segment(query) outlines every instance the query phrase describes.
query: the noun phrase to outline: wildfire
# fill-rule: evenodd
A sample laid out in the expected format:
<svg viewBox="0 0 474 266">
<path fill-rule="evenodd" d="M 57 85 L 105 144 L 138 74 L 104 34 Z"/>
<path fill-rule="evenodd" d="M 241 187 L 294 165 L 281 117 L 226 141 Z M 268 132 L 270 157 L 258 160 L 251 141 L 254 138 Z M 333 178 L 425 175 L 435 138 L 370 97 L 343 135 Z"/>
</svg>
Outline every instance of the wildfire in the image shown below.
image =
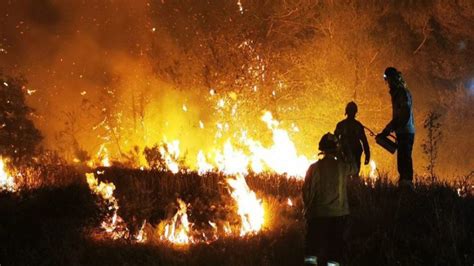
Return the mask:
<svg viewBox="0 0 474 266">
<path fill-rule="evenodd" d="M 236 202 L 238 207 L 238 213 L 241 218 L 241 223 L 240 236 L 256 233 L 260 231 L 263 225 L 264 221 L 264 210 L 263 205 L 260 199 L 258 199 L 256 195 L 248 186 L 243 175 L 239 174 L 234 178 L 227 178 L 227 182 L 231 188 L 231 195 Z"/>
<path fill-rule="evenodd" d="M 194 243 L 194 239 L 191 235 L 192 224 L 188 221 L 187 208 L 186 204 L 182 200 L 178 198 L 177 200 L 178 204 L 178 209 L 176 213 L 170 221 L 166 223 L 164 229 L 164 233 L 160 236 L 161 240 L 169 241 L 174 244 L 180 245 L 184 245 Z"/>
<path fill-rule="evenodd" d="M 6 160 L 4 160 L 1 156 L 0 159 L 0 191 L 7 191 L 12 192 L 16 191 L 16 183 L 15 185 L 14 177 L 9 174 L 5 167 Z"/>
<path fill-rule="evenodd" d="M 372 181 L 376 181 L 378 178 L 377 166 L 375 161 L 371 159 L 367 167 L 365 165 L 361 167 L 361 176 L 363 176 L 367 177 Z"/>
<path fill-rule="evenodd" d="M 111 213 L 105 217 L 101 224 L 102 229 L 106 232 L 109 237 L 114 240 L 119 239 L 130 239 L 130 232 L 125 222 L 118 214 L 119 207 L 118 200 L 114 197 L 113 193 L 116 188 L 112 182 L 104 182 L 100 181 L 95 177 L 94 173 L 86 173 L 86 179 L 90 189 L 92 192 L 102 198 L 107 206 L 107 208 Z M 144 229 L 146 221 L 144 221 L 139 231 L 133 238 L 137 242 L 142 242 L 146 241 L 146 235 Z"/>
<path fill-rule="evenodd" d="M 171 142 L 165 142 L 165 146 L 160 146 L 159 149 L 160 152 L 163 157 L 165 163 L 168 170 L 175 174 L 179 172 L 179 165 L 178 160 L 179 162 L 180 151 L 179 144 L 180 144 L 179 140 L 175 140 Z"/>
<path fill-rule="evenodd" d="M 294 205 L 291 199 L 289 197 L 287 200 L 287 205 L 291 207 L 295 206 Z"/>
<path fill-rule="evenodd" d="M 178 207 L 177 211 L 171 219 L 160 223 L 157 231 L 162 241 L 166 241 L 176 245 L 181 246 L 202 242 L 209 243 L 218 239 L 220 231 L 226 236 L 230 236 L 234 234 L 228 220 L 221 224 L 221 231 L 218 229 L 218 225 L 215 222 L 207 221 L 212 231 L 210 235 L 203 232 L 198 232 L 193 229 L 193 224 L 189 220 L 186 203 L 179 198 L 177 199 Z M 226 180 L 230 187 L 230 192 L 237 205 L 238 213 L 241 219 L 240 229 L 238 235 L 242 237 L 251 234 L 257 233 L 261 230 L 264 223 L 264 209 L 261 200 L 257 198 L 256 194 L 249 188 L 243 175 L 238 174 L 235 178 L 229 177 Z"/>
<path fill-rule="evenodd" d="M 212 159 L 208 161 L 202 151 L 198 152 L 197 163 L 197 169 L 199 173 L 203 173 L 213 168 L 215 168 L 227 175 L 235 175 L 239 174 L 244 175 L 248 174 L 249 169 L 256 173 L 260 173 L 266 171 L 281 174 L 286 174 L 294 177 L 303 178 L 306 170 L 310 163 L 306 157 L 298 154 L 296 148 L 287 131 L 279 128 L 280 122 L 274 119 L 271 113 L 267 111 L 263 115 L 261 119 L 272 132 L 273 140 L 273 145 L 269 147 L 264 147 L 260 142 L 248 137 L 246 131 L 242 131 L 239 141 L 240 146 L 244 146 L 249 152 L 245 153 L 243 149 L 236 148 L 229 138 L 225 143 L 222 150 L 214 152 L 214 156 L 210 155 Z"/>
</svg>

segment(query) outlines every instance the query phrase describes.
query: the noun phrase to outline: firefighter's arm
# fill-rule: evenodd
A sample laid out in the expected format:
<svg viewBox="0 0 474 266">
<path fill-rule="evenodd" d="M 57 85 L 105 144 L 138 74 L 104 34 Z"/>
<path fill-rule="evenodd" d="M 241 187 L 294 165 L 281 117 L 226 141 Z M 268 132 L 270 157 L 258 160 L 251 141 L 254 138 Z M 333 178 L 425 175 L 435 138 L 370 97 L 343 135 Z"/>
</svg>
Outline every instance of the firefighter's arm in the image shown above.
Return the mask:
<svg viewBox="0 0 474 266">
<path fill-rule="evenodd" d="M 311 165 L 308 169 L 306 173 L 306 175 L 304 181 L 302 195 L 303 193 L 303 201 L 305 206 L 307 206 L 307 203 L 308 205 L 310 201 L 310 197 L 311 191 L 310 193 L 312 180 L 313 172 L 313 165 Z"/>
<path fill-rule="evenodd" d="M 306 171 L 306 175 L 304 179 L 303 190 L 303 202 L 305 206 L 305 209 L 311 203 L 312 199 L 311 199 L 314 195 L 314 191 L 311 191 L 314 189 L 313 184 L 315 180 L 312 180 L 316 177 L 314 175 L 316 167 L 316 164 L 312 164 L 308 169 L 308 171 Z"/>
<path fill-rule="evenodd" d="M 394 117 L 385 127 L 383 131 L 380 134 L 384 136 L 388 136 L 393 130 L 394 132 L 394 126 L 396 122 L 395 123 L 396 118 Z"/>
</svg>

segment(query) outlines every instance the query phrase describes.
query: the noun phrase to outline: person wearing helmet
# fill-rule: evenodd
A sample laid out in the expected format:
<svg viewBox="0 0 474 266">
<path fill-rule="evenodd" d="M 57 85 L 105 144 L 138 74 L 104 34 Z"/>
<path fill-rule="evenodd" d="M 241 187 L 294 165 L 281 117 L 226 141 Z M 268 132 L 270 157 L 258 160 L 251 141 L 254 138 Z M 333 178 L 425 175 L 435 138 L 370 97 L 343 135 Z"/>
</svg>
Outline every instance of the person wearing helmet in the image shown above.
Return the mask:
<svg viewBox="0 0 474 266">
<path fill-rule="evenodd" d="M 384 73 L 384 79 L 390 90 L 392 105 L 392 120 L 388 123 L 384 129 L 379 135 L 388 136 L 391 132 L 395 132 L 398 146 L 397 157 L 397 166 L 400 177 L 399 182 L 399 187 L 413 187 L 412 178 L 413 180 L 413 171 L 412 152 L 415 135 L 415 128 L 412 101 L 412 96 L 402 76 L 402 73 L 393 67 L 387 67 Z"/>
<path fill-rule="evenodd" d="M 356 174 L 357 168 L 353 160 L 344 160 L 339 150 L 339 146 L 337 137 L 330 133 L 326 133 L 321 139 L 319 143 L 319 149 L 324 157 L 311 165 L 307 171 L 303 187 L 303 192 L 304 214 L 306 221 L 305 254 L 304 265 L 326 265 L 329 261 L 337 265 L 342 259 L 343 238 L 346 218 L 349 213 L 349 207 L 346 186 L 347 182 L 346 180 L 349 175 Z"/>
<path fill-rule="evenodd" d="M 362 151 L 365 153 L 365 159 L 364 164 L 367 165 L 370 161 L 370 150 L 366 135 L 364 130 L 364 126 L 360 122 L 355 119 L 358 109 L 356 102 L 349 102 L 346 107 L 345 112 L 347 118 L 338 123 L 334 132 L 336 136 L 340 141 L 342 150 L 345 155 L 349 158 L 355 161 L 358 168 L 357 174 L 360 172 Z"/>
</svg>

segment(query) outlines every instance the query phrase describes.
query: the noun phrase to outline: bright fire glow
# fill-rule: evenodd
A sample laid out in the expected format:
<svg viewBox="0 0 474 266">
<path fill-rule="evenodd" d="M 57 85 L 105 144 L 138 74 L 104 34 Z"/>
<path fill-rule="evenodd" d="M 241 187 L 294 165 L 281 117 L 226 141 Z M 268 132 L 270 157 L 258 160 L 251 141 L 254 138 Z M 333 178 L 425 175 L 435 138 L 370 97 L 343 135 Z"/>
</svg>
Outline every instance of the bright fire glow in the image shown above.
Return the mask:
<svg viewBox="0 0 474 266">
<path fill-rule="evenodd" d="M 118 214 L 119 207 L 118 200 L 114 197 L 113 193 L 116 187 L 112 182 L 104 182 L 100 181 L 95 177 L 94 173 L 86 173 L 86 179 L 90 189 L 92 192 L 102 198 L 108 206 L 108 208 L 112 213 L 111 215 L 107 215 L 101 224 L 102 229 L 104 230 L 111 239 L 126 239 L 130 238 L 130 232 L 125 222 Z M 142 242 L 146 241 L 146 235 L 144 231 L 144 228 L 146 221 L 144 221 L 140 229 L 134 237 L 134 241 L 138 242 Z"/>
<path fill-rule="evenodd" d="M 178 205 L 178 209 L 176 213 L 171 220 L 167 222 L 164 228 L 164 232 L 161 236 L 161 240 L 165 240 L 177 245 L 184 245 L 189 244 L 195 242 L 191 236 L 191 232 L 192 224 L 189 222 L 187 212 L 187 207 L 185 203 L 181 199 L 177 199 Z"/>
<path fill-rule="evenodd" d="M 289 197 L 287 200 L 287 205 L 291 207 L 294 205 L 291 199 Z"/>
<path fill-rule="evenodd" d="M 5 190 L 11 192 L 17 191 L 16 190 L 16 186 L 15 184 L 14 177 L 10 175 L 6 169 L 6 165 L 5 167 L 6 162 L 1 156 L 0 159 L 0 191 Z"/>
<path fill-rule="evenodd" d="M 179 146 L 180 142 L 178 140 L 174 140 L 174 141 L 167 143 L 165 141 L 165 146 L 161 146 L 160 145 L 159 150 L 165 162 L 167 169 L 171 171 L 171 172 L 175 174 L 179 172 L 179 164 L 178 162 L 180 154 L 180 150 Z"/>
<path fill-rule="evenodd" d="M 238 213 L 241 218 L 241 223 L 240 236 L 242 236 L 259 232 L 261 230 L 264 223 L 264 210 L 262 202 L 256 195 L 248 186 L 243 175 L 239 174 L 234 178 L 227 178 L 227 182 L 231 188 L 231 195 L 236 202 L 238 207 Z"/>
<path fill-rule="evenodd" d="M 213 155 L 207 155 L 211 160 L 205 160 L 206 156 L 200 150 L 197 160 L 197 169 L 200 174 L 208 171 L 213 168 L 212 165 L 226 175 L 247 174 L 249 169 L 256 173 L 260 173 L 266 171 L 281 174 L 285 174 L 295 177 L 303 178 L 310 162 L 305 156 L 299 155 L 294 144 L 287 131 L 279 128 L 279 122 L 273 118 L 271 113 L 267 111 L 263 115 L 261 119 L 272 133 L 273 139 L 273 145 L 269 147 L 264 147 L 260 142 L 248 137 L 246 132 L 243 131 L 239 140 L 239 144 L 245 147 L 249 152 L 245 153 L 243 149 L 236 148 L 229 138 L 225 143 L 222 151 L 215 151 Z"/>
</svg>

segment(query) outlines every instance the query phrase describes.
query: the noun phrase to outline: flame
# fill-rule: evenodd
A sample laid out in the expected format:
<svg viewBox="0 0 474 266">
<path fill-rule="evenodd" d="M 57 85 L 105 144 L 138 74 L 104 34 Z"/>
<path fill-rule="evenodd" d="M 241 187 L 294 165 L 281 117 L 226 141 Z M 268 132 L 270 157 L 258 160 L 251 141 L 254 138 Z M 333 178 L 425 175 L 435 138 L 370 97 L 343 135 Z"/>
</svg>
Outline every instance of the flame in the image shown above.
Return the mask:
<svg viewBox="0 0 474 266">
<path fill-rule="evenodd" d="M 225 144 L 222 152 L 217 152 L 215 157 L 215 161 L 218 170 L 227 175 L 231 175 L 242 174 L 246 175 L 248 173 L 249 157 L 242 151 L 233 147 L 229 139 Z"/>
<path fill-rule="evenodd" d="M 178 160 L 179 162 L 180 151 L 179 144 L 180 144 L 179 140 L 175 140 L 171 142 L 165 142 L 165 145 L 159 147 L 159 150 L 162 155 L 168 170 L 175 174 L 179 172 L 179 165 Z"/>
<path fill-rule="evenodd" d="M 6 164 L 6 160 L 1 157 L 0 158 L 0 191 L 7 190 L 5 191 L 14 192 L 16 191 L 16 186 L 14 178 L 12 175 L 10 175 L 6 169 L 5 164 Z"/>
<path fill-rule="evenodd" d="M 161 237 L 162 240 L 168 241 L 174 244 L 179 245 L 186 245 L 194 242 L 193 238 L 190 235 L 192 224 L 188 221 L 187 208 L 186 204 L 182 200 L 178 198 L 177 200 L 178 204 L 178 209 L 176 213 L 173 217 L 165 226 L 163 235 Z"/>
<path fill-rule="evenodd" d="M 262 202 L 256 195 L 248 186 L 243 175 L 239 174 L 234 178 L 227 178 L 226 180 L 231 188 L 231 195 L 236 202 L 238 207 L 238 213 L 241 218 L 241 223 L 240 236 L 256 233 L 260 231 L 264 223 L 264 210 Z"/>
<path fill-rule="evenodd" d="M 197 157 L 197 164 L 198 174 L 201 175 L 202 175 L 211 171 L 214 169 L 213 165 L 207 162 L 206 158 L 203 152 L 201 151 L 199 151 Z"/>
<path fill-rule="evenodd" d="M 367 165 L 363 165 L 361 168 L 361 176 L 363 176 L 367 177 L 372 181 L 376 181 L 378 178 L 377 165 L 375 161 L 374 160 L 370 160 L 369 164 L 366 166 Z"/>
<path fill-rule="evenodd" d="M 130 238 L 130 231 L 127 227 L 125 222 L 118 214 L 119 207 L 118 200 L 114 197 L 113 193 L 116 188 L 112 182 L 104 182 L 100 181 L 95 177 L 94 173 L 86 173 L 86 179 L 90 189 L 92 192 L 100 197 L 105 201 L 108 206 L 108 208 L 112 213 L 111 215 L 107 215 L 101 224 L 101 228 L 107 233 L 110 238 L 114 240 L 119 239 L 126 239 Z M 146 235 L 144 231 L 146 220 L 145 220 L 137 234 L 133 236 L 134 241 L 141 243 L 146 241 Z"/>
<path fill-rule="evenodd" d="M 374 180 L 378 179 L 377 166 L 375 161 L 374 160 L 370 160 L 369 164 L 370 166 L 369 178 L 372 178 L 370 179 Z"/>
<path fill-rule="evenodd" d="M 271 113 L 267 111 L 262 115 L 261 120 L 267 124 L 267 128 L 271 130 L 273 138 L 273 145 L 269 147 L 264 147 L 260 142 L 248 137 L 246 131 L 242 131 L 239 141 L 240 146 L 249 151 L 245 153 L 244 149 L 235 147 L 229 138 L 225 143 L 222 150 L 215 150 L 214 153 L 207 156 L 200 150 L 197 156 L 197 169 L 200 174 L 204 173 L 214 168 L 225 174 L 230 176 L 240 174 L 247 175 L 250 168 L 255 173 L 260 173 L 266 171 L 281 174 L 285 174 L 295 177 L 303 178 L 306 170 L 310 162 L 305 156 L 299 155 L 294 144 L 287 131 L 279 128 L 280 122 L 274 119 Z M 225 126 L 220 123 L 217 124 L 218 129 L 224 130 Z M 206 160 L 206 157 L 211 158 L 211 160 Z"/>
<path fill-rule="evenodd" d="M 87 165 L 90 167 L 99 166 L 106 167 L 110 167 L 111 165 L 108 149 L 106 147 L 104 142 L 99 148 L 99 149 L 96 154 L 96 160 L 91 160 L 87 162 Z M 77 159 L 76 157 L 76 161 L 80 161 Z"/>
<path fill-rule="evenodd" d="M 268 170 L 280 174 L 286 174 L 297 177 L 304 177 L 307 168 L 310 163 L 306 157 L 298 155 L 295 145 L 291 140 L 287 131 L 279 128 L 279 121 L 273 119 L 272 114 L 267 111 L 261 118 L 267 125 L 268 128 L 272 131 L 273 141 L 274 144 L 268 148 L 263 147 L 260 142 L 251 139 L 244 136 L 243 141 L 249 148 L 252 154 L 251 157 L 253 169 L 257 173 L 262 171 L 262 165 L 265 165 Z"/>
<path fill-rule="evenodd" d="M 294 205 L 291 199 L 289 197 L 287 200 L 287 205 L 291 207 L 294 206 Z"/>
</svg>

